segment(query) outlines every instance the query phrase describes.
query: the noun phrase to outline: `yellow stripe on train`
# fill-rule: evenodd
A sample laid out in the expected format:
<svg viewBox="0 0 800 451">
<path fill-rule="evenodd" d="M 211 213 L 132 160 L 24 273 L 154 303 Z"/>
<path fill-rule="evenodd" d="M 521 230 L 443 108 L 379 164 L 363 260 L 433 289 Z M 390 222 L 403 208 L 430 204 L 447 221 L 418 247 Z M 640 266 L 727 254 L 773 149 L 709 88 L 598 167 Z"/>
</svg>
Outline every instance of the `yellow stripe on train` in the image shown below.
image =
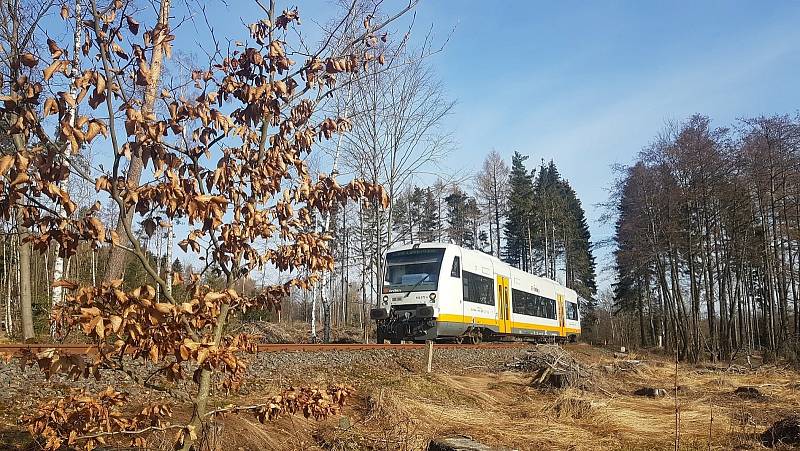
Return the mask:
<svg viewBox="0 0 800 451">
<path fill-rule="evenodd" d="M 447 322 L 467 324 L 473 324 L 497 326 L 499 327 L 499 320 L 495 319 L 449 314 L 440 314 L 437 319 L 442 322 Z M 541 330 L 555 332 L 560 332 L 561 328 L 557 326 L 519 322 L 511 322 L 512 328 L 519 329 Z M 564 327 L 565 334 L 580 333 L 580 329 Z"/>
</svg>

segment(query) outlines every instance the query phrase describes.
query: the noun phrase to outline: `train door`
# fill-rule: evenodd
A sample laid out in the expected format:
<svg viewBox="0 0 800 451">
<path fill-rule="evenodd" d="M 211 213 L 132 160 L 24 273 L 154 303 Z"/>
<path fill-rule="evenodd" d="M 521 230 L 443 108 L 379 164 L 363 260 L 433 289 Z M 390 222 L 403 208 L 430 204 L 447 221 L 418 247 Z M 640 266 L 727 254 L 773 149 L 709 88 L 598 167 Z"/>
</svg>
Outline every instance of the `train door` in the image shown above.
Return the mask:
<svg viewBox="0 0 800 451">
<path fill-rule="evenodd" d="M 565 299 L 563 295 L 557 294 L 558 313 L 559 329 L 559 336 L 566 336 L 565 323 Z"/>
<path fill-rule="evenodd" d="M 498 296 L 498 328 L 500 333 L 511 333 L 512 331 L 510 315 L 510 287 L 509 278 L 499 275 L 497 276 Z"/>
</svg>

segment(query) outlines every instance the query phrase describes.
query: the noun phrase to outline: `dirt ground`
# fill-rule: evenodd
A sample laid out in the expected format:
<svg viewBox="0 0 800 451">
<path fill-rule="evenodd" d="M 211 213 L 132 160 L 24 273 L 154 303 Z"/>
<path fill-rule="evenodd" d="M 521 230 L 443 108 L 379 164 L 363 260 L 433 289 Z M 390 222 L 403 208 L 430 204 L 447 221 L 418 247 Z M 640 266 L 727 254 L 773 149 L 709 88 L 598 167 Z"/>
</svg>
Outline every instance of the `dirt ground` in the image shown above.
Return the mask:
<svg viewBox="0 0 800 451">
<path fill-rule="evenodd" d="M 424 373 L 424 354 L 420 351 L 390 351 L 260 354 L 250 363 L 251 379 L 237 396 L 220 399 L 220 404 L 233 402 L 252 403 L 289 385 L 348 383 L 358 392 L 342 416 L 318 422 L 288 416 L 264 426 L 248 415 L 229 415 L 212 427 L 206 449 L 411 450 L 425 449 L 431 438 L 449 435 L 465 435 L 499 449 L 538 450 L 558 449 L 579 450 L 617 449 L 622 450 L 674 449 L 676 425 L 675 367 L 668 357 L 655 354 L 630 355 L 620 358 L 605 350 L 581 344 L 566 346 L 570 354 L 590 371 L 592 380 L 583 389 L 547 390 L 531 386 L 535 375 L 506 365 L 525 358 L 527 350 L 440 350 L 435 353 L 433 374 Z M 683 450 L 764 449 L 757 437 L 776 420 L 800 410 L 800 373 L 779 365 L 759 365 L 754 359 L 752 367 L 737 365 L 680 365 L 677 373 L 680 446 Z M 15 420 L 20 414 L 33 406 L 33 398 L 78 386 L 70 381 L 47 382 L 31 369 L 23 375 L 15 365 L 0 366 L 0 449 L 30 449 L 30 442 Z M 632 394 L 641 387 L 664 388 L 667 396 L 651 398 Z M 153 449 L 168 449 L 170 437 L 153 436 L 150 442 Z M 755 387 L 764 396 L 742 396 L 734 394 L 736 387 Z M 136 393 L 138 399 L 149 399 L 151 392 Z M 105 381 L 120 388 L 121 381 Z"/>
</svg>

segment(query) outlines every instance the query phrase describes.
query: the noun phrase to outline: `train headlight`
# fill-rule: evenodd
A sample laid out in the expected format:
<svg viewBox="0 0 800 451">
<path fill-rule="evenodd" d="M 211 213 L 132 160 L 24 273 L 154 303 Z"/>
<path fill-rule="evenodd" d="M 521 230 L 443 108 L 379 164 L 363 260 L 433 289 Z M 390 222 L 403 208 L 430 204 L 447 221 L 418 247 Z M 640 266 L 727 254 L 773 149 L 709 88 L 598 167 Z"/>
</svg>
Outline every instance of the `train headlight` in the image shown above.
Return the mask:
<svg viewBox="0 0 800 451">
<path fill-rule="evenodd" d="M 384 296 L 383 299 L 383 304 L 387 304 L 388 302 L 388 298 L 389 300 L 388 296 Z"/>
<path fill-rule="evenodd" d="M 436 299 L 436 293 L 430 293 L 429 298 L 431 303 L 434 303 Z"/>
</svg>

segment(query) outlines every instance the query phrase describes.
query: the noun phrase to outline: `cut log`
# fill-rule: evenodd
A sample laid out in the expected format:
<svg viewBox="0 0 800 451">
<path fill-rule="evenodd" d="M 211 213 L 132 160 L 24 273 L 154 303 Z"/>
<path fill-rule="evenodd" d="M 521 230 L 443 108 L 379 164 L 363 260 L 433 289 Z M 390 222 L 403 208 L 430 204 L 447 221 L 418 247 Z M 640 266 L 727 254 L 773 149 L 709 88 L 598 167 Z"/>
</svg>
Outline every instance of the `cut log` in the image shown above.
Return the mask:
<svg viewBox="0 0 800 451">
<path fill-rule="evenodd" d="M 432 439 L 428 446 L 427 451 L 502 451 L 498 448 L 490 447 L 465 436 L 453 436 L 449 437 Z"/>
</svg>

